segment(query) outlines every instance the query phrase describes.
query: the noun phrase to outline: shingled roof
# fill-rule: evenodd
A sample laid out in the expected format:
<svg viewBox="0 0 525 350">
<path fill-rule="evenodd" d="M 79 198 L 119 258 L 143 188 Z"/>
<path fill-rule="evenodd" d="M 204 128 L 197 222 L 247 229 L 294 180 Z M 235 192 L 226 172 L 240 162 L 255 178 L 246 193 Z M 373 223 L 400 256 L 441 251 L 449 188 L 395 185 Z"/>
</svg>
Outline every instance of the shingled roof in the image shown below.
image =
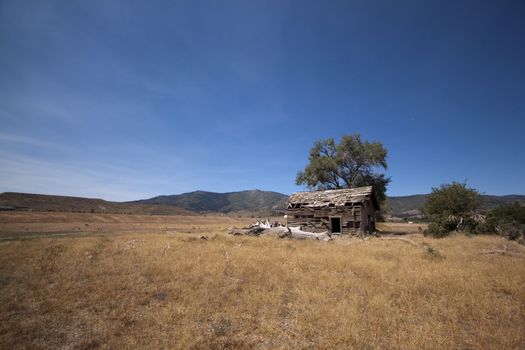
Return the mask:
<svg viewBox="0 0 525 350">
<path fill-rule="evenodd" d="M 331 190 L 304 192 L 296 192 L 291 195 L 288 200 L 288 205 L 300 204 L 303 207 L 309 207 L 314 208 L 332 206 L 344 206 L 348 203 L 354 204 L 355 203 L 360 203 L 371 197 L 378 209 L 379 207 L 374 195 L 372 186 L 367 186 L 365 187 L 351 188 Z"/>
</svg>

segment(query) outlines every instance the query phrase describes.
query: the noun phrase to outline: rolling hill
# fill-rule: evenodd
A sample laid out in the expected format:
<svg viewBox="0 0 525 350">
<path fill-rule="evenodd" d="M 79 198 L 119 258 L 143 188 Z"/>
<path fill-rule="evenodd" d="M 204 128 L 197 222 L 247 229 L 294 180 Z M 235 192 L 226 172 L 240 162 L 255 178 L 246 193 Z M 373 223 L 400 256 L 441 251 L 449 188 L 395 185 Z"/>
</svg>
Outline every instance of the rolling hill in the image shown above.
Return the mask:
<svg viewBox="0 0 525 350">
<path fill-rule="evenodd" d="M 10 209 L 40 211 L 77 212 L 146 214 L 155 215 L 193 215 L 197 213 L 246 213 L 264 215 L 274 212 L 281 212 L 285 209 L 288 196 L 277 192 L 254 190 L 220 193 L 201 191 L 197 191 L 175 195 L 166 195 L 140 200 L 128 202 L 113 202 L 100 199 L 34 194 L 6 192 L 0 194 L 0 209 Z M 420 209 L 428 199 L 428 194 L 421 194 L 417 195 L 388 197 L 385 210 L 390 215 L 401 218 L 416 218 L 421 216 Z M 525 203 L 525 195 L 507 195 L 503 196 L 483 195 L 483 209 L 489 210 L 499 205 L 517 201 Z"/>
<path fill-rule="evenodd" d="M 173 205 L 197 212 L 216 212 L 225 213 L 245 211 L 256 212 L 270 212 L 283 210 L 286 206 L 287 195 L 275 192 L 256 190 L 248 190 L 246 191 L 220 193 L 201 191 L 197 191 L 176 195 L 165 195 L 143 200 L 135 201 L 130 203 L 137 203 L 155 205 Z"/>
<path fill-rule="evenodd" d="M 97 213 L 126 214 L 168 215 L 195 215 L 195 213 L 179 207 L 171 205 L 162 206 L 137 203 L 127 203 L 106 201 L 101 199 L 76 197 L 22 193 L 6 192 L 0 194 L 0 205 L 4 210 L 9 209 L 37 211 L 74 212 Z"/>
</svg>

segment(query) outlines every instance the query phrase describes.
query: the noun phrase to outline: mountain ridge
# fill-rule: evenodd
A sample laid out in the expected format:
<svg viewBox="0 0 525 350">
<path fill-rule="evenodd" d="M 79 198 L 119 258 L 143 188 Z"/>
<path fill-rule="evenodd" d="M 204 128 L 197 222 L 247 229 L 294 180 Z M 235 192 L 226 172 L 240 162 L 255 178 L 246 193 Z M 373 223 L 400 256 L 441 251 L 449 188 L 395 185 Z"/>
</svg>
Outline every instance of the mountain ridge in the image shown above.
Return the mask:
<svg viewBox="0 0 525 350">
<path fill-rule="evenodd" d="M 103 199 L 69 196 L 26 193 L 12 192 L 4 192 L 0 194 L 0 209 L 5 210 L 34 211 L 73 212 L 119 214 L 172 215 L 195 215 L 195 213 L 182 208 L 170 205 L 162 206 L 133 203 L 107 201 Z"/>
<path fill-rule="evenodd" d="M 137 203 L 161 205 L 169 204 L 174 205 L 190 210 L 198 212 L 217 212 L 226 213 L 244 211 L 271 212 L 284 210 L 286 206 L 286 202 L 288 195 L 272 191 L 265 191 L 256 189 L 254 190 L 248 190 L 222 193 L 205 191 L 200 190 L 176 195 L 164 195 L 158 196 L 148 199 L 133 201 Z"/>
<path fill-rule="evenodd" d="M 134 201 L 116 202 L 95 198 L 91 198 L 24 193 L 6 192 L 0 194 L 0 209 L 7 210 L 59 211 L 72 212 L 117 213 L 124 213 L 162 215 L 192 215 L 196 213 L 251 213 L 264 214 L 281 213 L 285 210 L 288 195 L 273 191 L 255 190 L 234 191 L 222 193 L 200 190 L 174 195 L 162 195 Z M 385 213 L 402 218 L 416 218 L 421 216 L 421 209 L 430 194 L 417 194 L 405 196 L 391 196 L 387 198 Z M 489 210 L 499 205 L 516 201 L 525 203 L 525 195 L 510 194 L 501 196 L 491 195 L 483 195 L 483 210 Z"/>
<path fill-rule="evenodd" d="M 199 190 L 175 195 L 164 195 L 158 196 L 148 199 L 136 201 L 140 203 L 155 204 L 169 204 L 176 205 L 189 210 L 200 212 L 220 212 L 225 213 L 239 211 L 284 211 L 286 207 L 286 202 L 288 195 L 277 192 L 257 190 L 250 190 L 220 193 L 207 191 Z M 421 209 L 430 194 L 416 194 L 405 196 L 391 196 L 387 197 L 386 213 L 399 217 L 421 217 Z M 499 205 L 505 204 L 510 202 L 517 201 L 525 203 L 525 195 L 510 194 L 501 196 L 491 195 L 482 195 L 483 199 L 482 210 L 489 210 Z M 266 198 L 259 198 L 254 202 L 257 204 L 246 204 L 249 199 L 253 201 L 257 194 L 261 197 L 266 195 Z"/>
</svg>

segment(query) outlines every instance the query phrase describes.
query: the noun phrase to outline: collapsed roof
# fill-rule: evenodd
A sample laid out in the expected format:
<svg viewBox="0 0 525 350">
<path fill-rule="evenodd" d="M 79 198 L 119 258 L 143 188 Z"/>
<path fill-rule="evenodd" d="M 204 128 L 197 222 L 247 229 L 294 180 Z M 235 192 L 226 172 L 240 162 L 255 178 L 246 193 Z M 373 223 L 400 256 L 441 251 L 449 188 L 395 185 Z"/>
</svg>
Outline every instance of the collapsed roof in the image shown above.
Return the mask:
<svg viewBox="0 0 525 350">
<path fill-rule="evenodd" d="M 340 189 L 305 192 L 296 192 L 291 195 L 288 200 L 288 208 L 306 207 L 311 208 L 349 206 L 359 203 L 371 198 L 377 208 L 379 208 L 377 201 L 373 192 L 373 186 L 368 186 L 364 187 Z"/>
</svg>

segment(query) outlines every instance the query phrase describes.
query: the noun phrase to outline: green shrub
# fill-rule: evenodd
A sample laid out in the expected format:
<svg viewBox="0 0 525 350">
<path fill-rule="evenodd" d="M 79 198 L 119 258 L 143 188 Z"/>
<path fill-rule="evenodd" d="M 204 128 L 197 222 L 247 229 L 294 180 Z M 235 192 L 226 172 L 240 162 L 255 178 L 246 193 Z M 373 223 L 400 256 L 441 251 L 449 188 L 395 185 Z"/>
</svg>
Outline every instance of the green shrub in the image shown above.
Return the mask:
<svg viewBox="0 0 525 350">
<path fill-rule="evenodd" d="M 424 232 L 425 235 L 433 236 L 439 238 L 447 236 L 456 229 L 458 222 L 457 220 L 451 220 L 447 217 L 443 215 L 439 216 L 433 216 L 430 221 L 430 224 Z"/>
<path fill-rule="evenodd" d="M 441 260 L 446 258 L 436 249 L 429 245 L 425 247 L 425 258 L 432 260 Z"/>
<path fill-rule="evenodd" d="M 525 234 L 525 205 L 518 202 L 502 205 L 493 209 L 487 216 L 485 222 L 477 227 L 476 230 L 479 233 L 489 233 L 501 235 L 511 240 L 521 240 L 522 242 Z"/>
<path fill-rule="evenodd" d="M 424 234 L 436 237 L 445 237 L 452 231 L 457 230 L 462 231 L 475 232 L 478 223 L 473 219 L 473 215 L 480 206 L 482 201 L 482 197 L 475 189 L 467 187 L 466 183 L 453 182 L 450 184 L 446 184 L 436 188 L 432 188 L 432 192 L 429 196 L 427 201 L 423 207 L 422 210 L 426 218 L 430 223 Z"/>
<path fill-rule="evenodd" d="M 475 212 L 481 206 L 482 198 L 478 191 L 472 188 L 468 188 L 466 183 L 453 182 L 450 184 L 445 184 L 433 189 L 422 209 L 423 213 L 427 216 L 449 216 L 464 217 Z"/>
<path fill-rule="evenodd" d="M 493 224 L 508 223 L 512 222 L 518 224 L 525 225 L 525 205 L 518 202 L 514 202 L 504 205 L 502 205 L 493 209 L 487 216 L 487 221 L 493 223 Z"/>
<path fill-rule="evenodd" d="M 498 233 L 506 238 L 510 240 L 516 240 L 523 241 L 523 237 L 525 236 L 525 225 L 520 224 L 516 222 L 508 222 L 502 224 L 498 226 L 499 231 Z"/>
<path fill-rule="evenodd" d="M 477 233 L 476 229 L 479 224 L 479 222 L 475 221 L 473 217 L 471 216 L 467 216 L 463 218 L 463 222 L 461 226 L 461 231 L 467 232 L 472 234 Z"/>
<path fill-rule="evenodd" d="M 478 234 L 497 234 L 497 232 L 493 224 L 492 224 L 486 220 L 485 221 L 480 223 L 476 226 L 475 233 Z"/>
</svg>

